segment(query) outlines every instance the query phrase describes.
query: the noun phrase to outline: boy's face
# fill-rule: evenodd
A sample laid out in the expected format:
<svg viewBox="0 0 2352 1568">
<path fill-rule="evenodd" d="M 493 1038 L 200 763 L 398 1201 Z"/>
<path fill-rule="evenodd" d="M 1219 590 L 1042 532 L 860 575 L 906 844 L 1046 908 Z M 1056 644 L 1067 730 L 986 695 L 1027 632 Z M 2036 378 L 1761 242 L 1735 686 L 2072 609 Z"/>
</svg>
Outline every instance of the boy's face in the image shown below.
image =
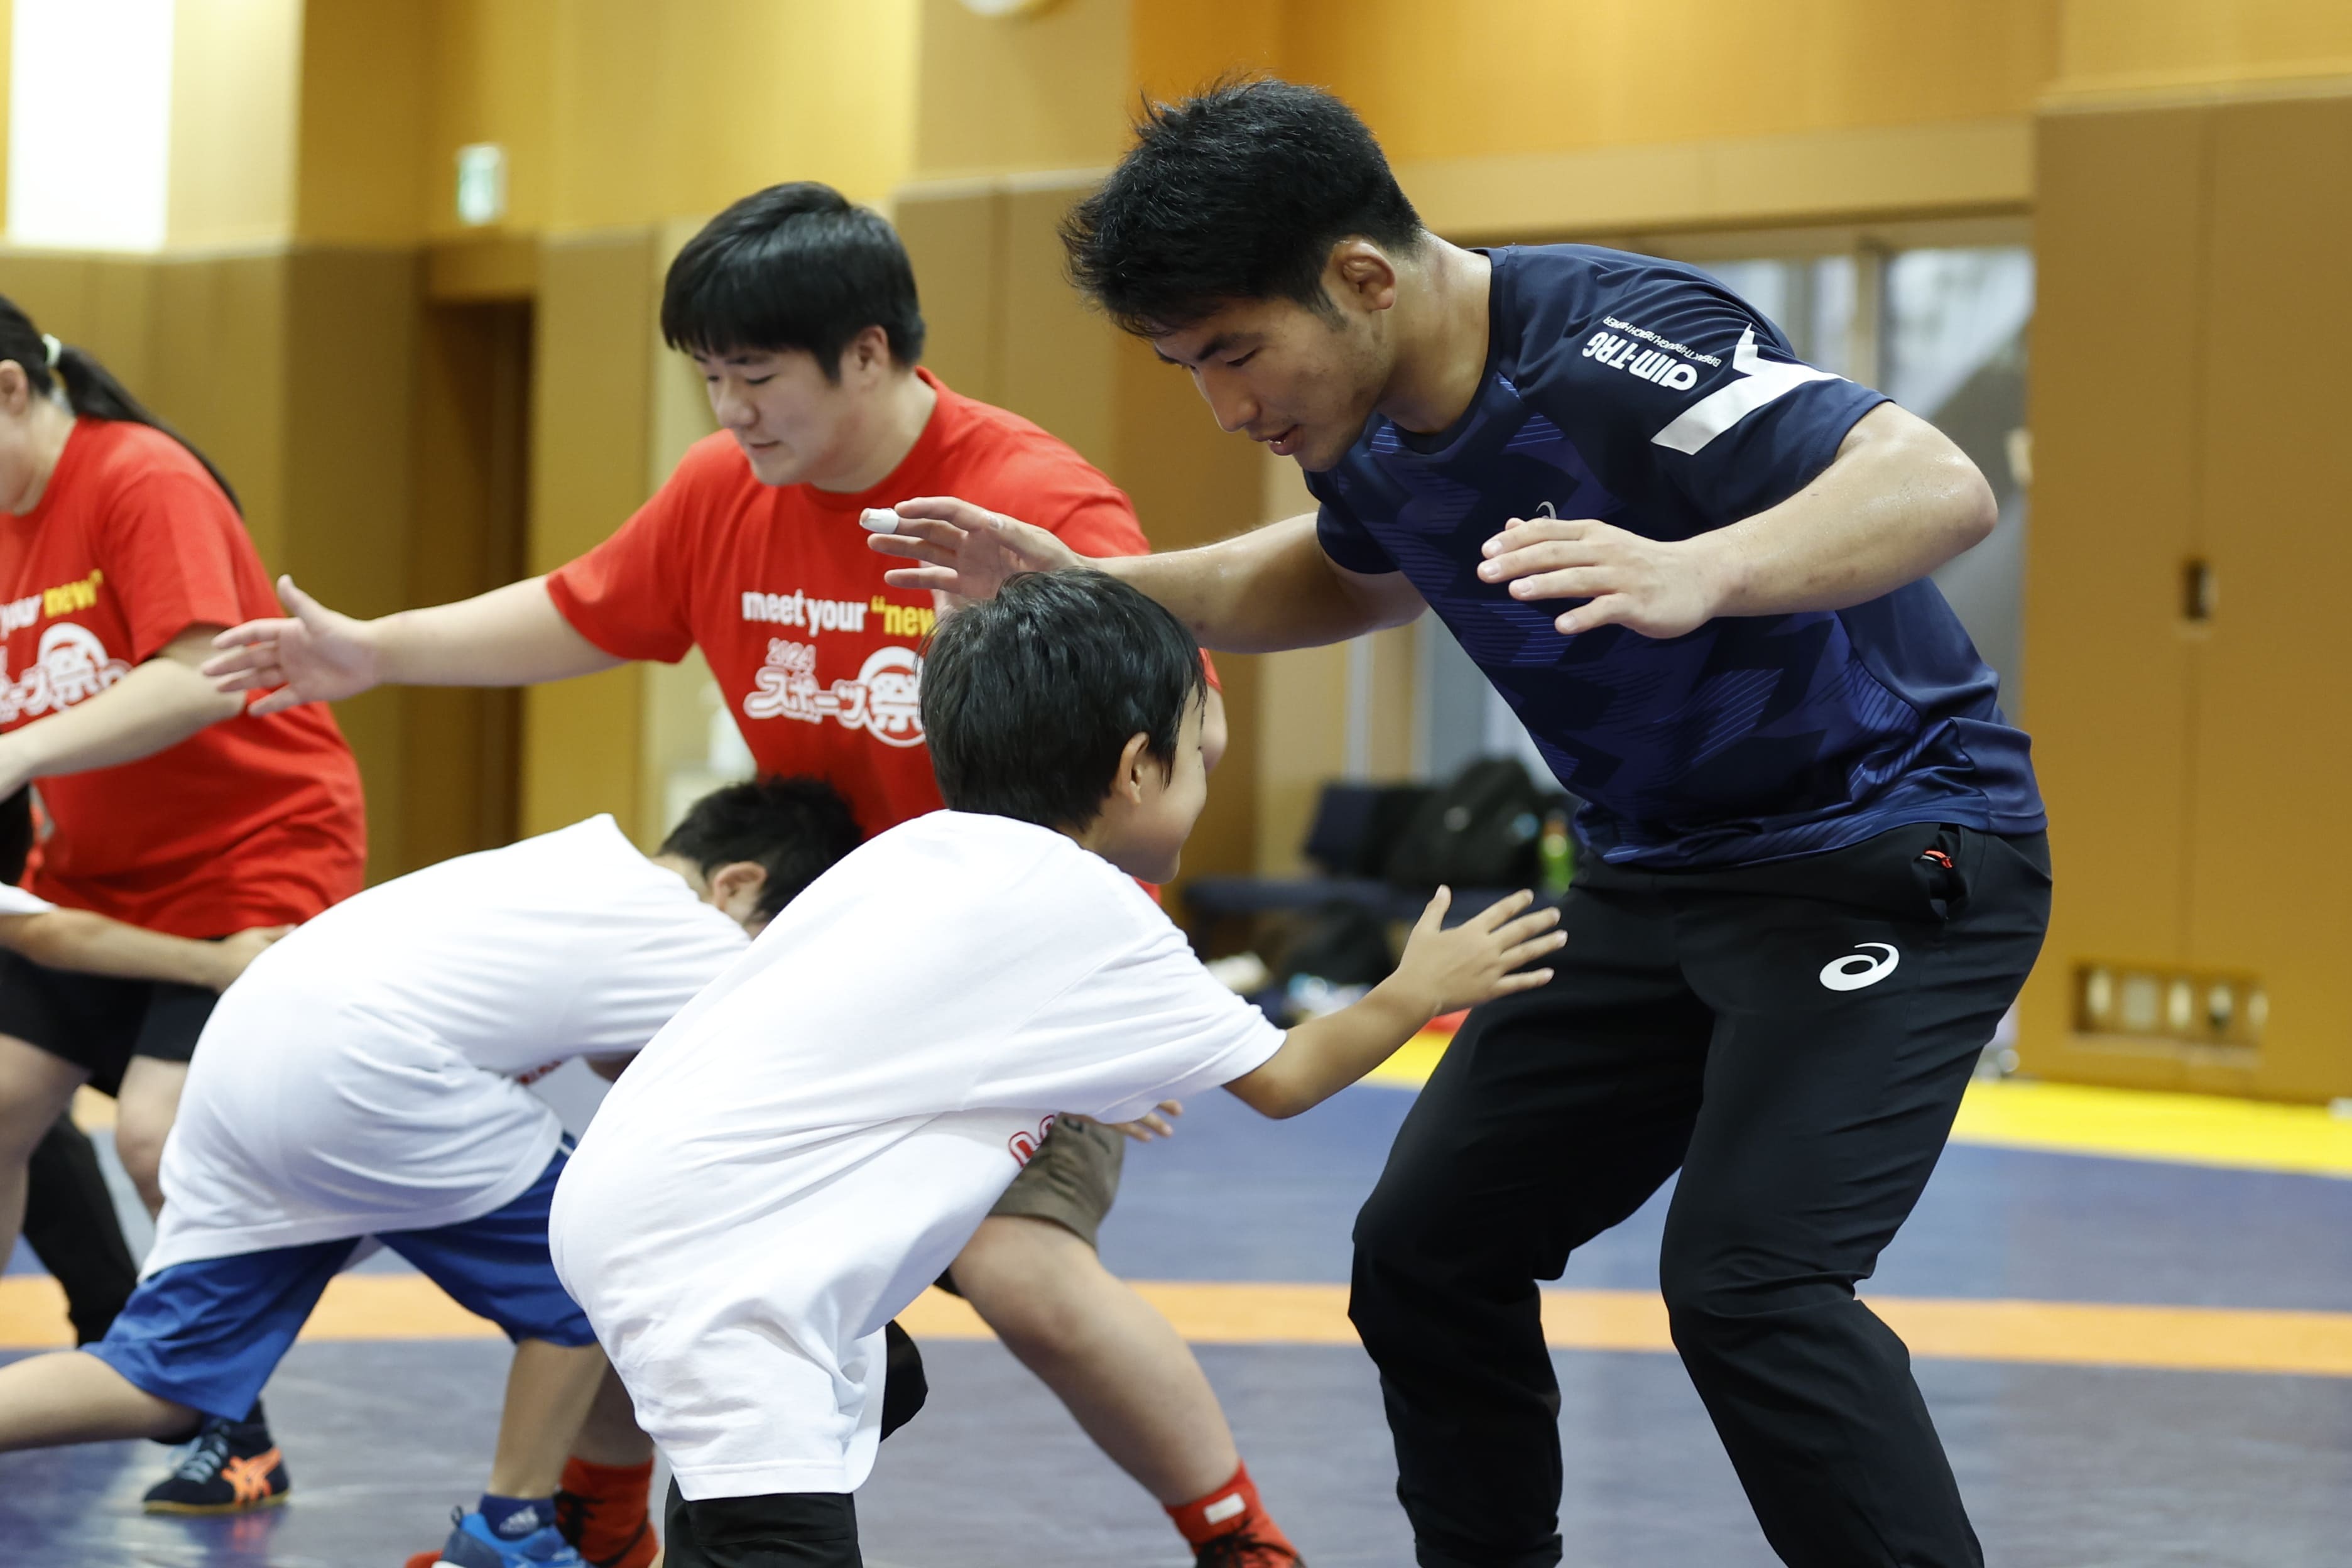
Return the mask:
<svg viewBox="0 0 2352 1568">
<path fill-rule="evenodd" d="M 1171 880 L 1180 868 L 1182 847 L 1206 803 L 1206 771 L 1202 744 L 1203 704 L 1196 701 L 1190 707 L 1178 734 L 1173 765 L 1164 769 L 1148 754 L 1139 752 L 1131 768 L 1125 766 L 1089 838 L 1097 853 L 1131 877 L 1157 884 Z"/>
<path fill-rule="evenodd" d="M 827 380 L 814 354 L 801 350 L 744 351 L 719 354 L 697 353 L 690 356 L 703 376 L 715 418 L 741 448 L 760 483 L 774 486 L 808 482 L 823 485 L 830 474 L 856 472 L 866 464 L 863 449 L 867 370 L 855 352 L 845 354 L 840 381 Z"/>
</svg>

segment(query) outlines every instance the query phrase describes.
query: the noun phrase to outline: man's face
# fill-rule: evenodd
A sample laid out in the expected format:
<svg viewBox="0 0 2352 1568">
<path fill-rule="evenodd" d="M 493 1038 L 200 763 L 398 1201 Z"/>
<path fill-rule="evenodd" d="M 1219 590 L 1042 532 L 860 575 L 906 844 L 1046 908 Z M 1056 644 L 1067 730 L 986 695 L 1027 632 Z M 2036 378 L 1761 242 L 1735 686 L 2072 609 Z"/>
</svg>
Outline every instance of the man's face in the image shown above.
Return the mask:
<svg viewBox="0 0 2352 1568">
<path fill-rule="evenodd" d="M 1232 301 L 1201 322 L 1151 339 L 1162 360 L 1187 367 L 1222 428 L 1264 443 L 1276 455 L 1293 458 L 1304 470 L 1321 471 L 1335 467 L 1360 435 L 1389 378 L 1381 313 L 1339 304 L 1327 315 L 1286 299 Z"/>
<path fill-rule="evenodd" d="M 856 391 L 847 381 L 828 381 L 813 353 L 791 349 L 782 352 L 743 351 L 722 354 L 697 353 L 690 356 L 703 375 L 715 418 L 738 442 L 759 481 L 772 487 L 822 479 L 827 473 L 856 465 L 847 451 L 856 426 Z"/>
</svg>

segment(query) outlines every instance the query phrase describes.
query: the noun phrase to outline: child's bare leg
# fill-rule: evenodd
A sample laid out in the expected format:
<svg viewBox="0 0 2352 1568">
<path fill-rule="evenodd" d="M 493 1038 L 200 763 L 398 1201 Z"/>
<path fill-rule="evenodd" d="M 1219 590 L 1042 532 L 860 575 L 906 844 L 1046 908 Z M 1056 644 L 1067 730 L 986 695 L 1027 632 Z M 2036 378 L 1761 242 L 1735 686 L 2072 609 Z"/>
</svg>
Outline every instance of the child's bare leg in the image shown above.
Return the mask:
<svg viewBox="0 0 2352 1568">
<path fill-rule="evenodd" d="M 134 1056 L 125 1068 L 116 1097 L 118 1112 L 115 1132 L 117 1155 L 152 1215 L 160 1215 L 163 1199 L 160 1183 L 160 1162 L 189 1071 L 189 1063 Z"/>
<path fill-rule="evenodd" d="M 76 1089 L 88 1079 L 87 1071 L 34 1046 L 8 1036 L 0 1036 L 0 1266 L 5 1266 L 23 1223 L 28 1158 L 70 1101 Z"/>
<path fill-rule="evenodd" d="M 0 1368 L 0 1451 L 127 1438 L 175 1438 L 190 1434 L 201 1420 L 197 1411 L 138 1389 L 106 1362 L 82 1352 L 64 1352 L 26 1359 Z"/>
<path fill-rule="evenodd" d="M 951 1274 L 960 1291 L 1012 1352 L 1058 1396 L 1098 1447 L 1165 1505 L 1196 1499 L 1233 1476 L 1241 1462 L 1218 1400 L 1190 1349 L 1166 1319 L 1101 1264 L 1092 1247 L 1051 1220 L 992 1215 L 955 1260 Z"/>
<path fill-rule="evenodd" d="M 593 1343 L 570 1348 L 534 1339 L 519 1342 L 510 1371 L 488 1491 L 498 1497 L 542 1500 L 555 1493 L 567 1458 L 609 1369 L 600 1346 Z"/>
<path fill-rule="evenodd" d="M 617 1468 L 635 1467 L 650 1461 L 654 1456 L 653 1444 L 636 1425 L 630 1398 L 616 1374 L 607 1370 L 571 1450 L 571 1456 L 593 1465 Z"/>
</svg>

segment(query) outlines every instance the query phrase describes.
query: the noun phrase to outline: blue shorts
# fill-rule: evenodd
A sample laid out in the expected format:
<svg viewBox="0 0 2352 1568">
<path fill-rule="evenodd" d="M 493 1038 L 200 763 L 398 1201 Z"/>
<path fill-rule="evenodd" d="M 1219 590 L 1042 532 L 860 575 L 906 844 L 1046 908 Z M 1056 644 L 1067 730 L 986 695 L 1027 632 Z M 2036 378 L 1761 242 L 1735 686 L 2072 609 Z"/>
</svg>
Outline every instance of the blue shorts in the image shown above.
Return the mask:
<svg viewBox="0 0 2352 1568">
<path fill-rule="evenodd" d="M 244 1418 L 333 1278 L 361 1243 L 353 1237 L 172 1265 L 141 1283 L 103 1339 L 84 1348 L 146 1393 L 229 1421 Z M 381 1242 L 416 1267 L 462 1306 L 497 1324 L 512 1340 L 534 1339 L 569 1347 L 593 1343 L 593 1331 L 554 1273 L 548 1239 L 549 1205 L 568 1154 L 568 1140 L 530 1187 L 503 1207 L 469 1222 L 426 1230 L 378 1234 Z"/>
</svg>

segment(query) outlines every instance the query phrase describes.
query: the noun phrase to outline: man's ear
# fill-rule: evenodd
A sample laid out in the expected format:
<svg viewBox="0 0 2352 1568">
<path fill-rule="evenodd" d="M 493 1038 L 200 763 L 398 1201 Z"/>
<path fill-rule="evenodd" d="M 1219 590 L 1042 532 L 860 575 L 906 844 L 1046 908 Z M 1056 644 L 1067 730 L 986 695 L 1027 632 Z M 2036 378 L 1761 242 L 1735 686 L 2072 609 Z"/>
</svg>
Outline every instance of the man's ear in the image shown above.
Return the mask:
<svg viewBox="0 0 2352 1568">
<path fill-rule="evenodd" d="M 1383 248 L 1360 237 L 1343 239 L 1334 246 L 1326 268 L 1325 288 L 1337 304 L 1370 311 L 1386 310 L 1395 305 L 1398 290 L 1398 274 L 1393 261 Z"/>
<path fill-rule="evenodd" d="M 888 371 L 894 364 L 887 331 L 877 324 L 864 327 L 844 348 L 838 368 L 845 377 L 854 374 L 864 374 Z"/>
<path fill-rule="evenodd" d="M 748 917 L 755 909 L 767 879 L 766 868 L 755 862 L 739 861 L 722 865 L 710 873 L 709 879 L 712 903 L 722 911 L 740 921 Z"/>
</svg>

